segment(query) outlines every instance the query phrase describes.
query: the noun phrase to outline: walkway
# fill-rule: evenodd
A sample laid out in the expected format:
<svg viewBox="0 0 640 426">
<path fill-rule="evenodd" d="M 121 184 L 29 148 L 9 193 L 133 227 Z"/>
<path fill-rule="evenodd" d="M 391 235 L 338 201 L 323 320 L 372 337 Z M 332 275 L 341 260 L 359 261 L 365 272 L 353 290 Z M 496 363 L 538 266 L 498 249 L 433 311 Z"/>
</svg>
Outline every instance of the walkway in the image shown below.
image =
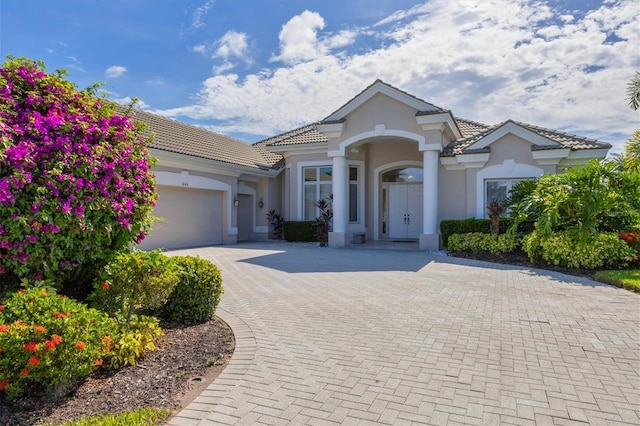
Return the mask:
<svg viewBox="0 0 640 426">
<path fill-rule="evenodd" d="M 328 249 L 305 244 L 258 243 L 177 251 L 173 253 L 199 255 L 218 264 L 223 272 L 225 291 L 217 314 L 235 330 L 236 350 L 231 361 L 219 378 L 186 408 L 168 422 L 174 426 L 234 424 L 434 424 L 515 424 L 567 425 L 640 424 L 640 296 L 624 290 L 557 273 L 480 262 L 415 251 Z"/>
</svg>

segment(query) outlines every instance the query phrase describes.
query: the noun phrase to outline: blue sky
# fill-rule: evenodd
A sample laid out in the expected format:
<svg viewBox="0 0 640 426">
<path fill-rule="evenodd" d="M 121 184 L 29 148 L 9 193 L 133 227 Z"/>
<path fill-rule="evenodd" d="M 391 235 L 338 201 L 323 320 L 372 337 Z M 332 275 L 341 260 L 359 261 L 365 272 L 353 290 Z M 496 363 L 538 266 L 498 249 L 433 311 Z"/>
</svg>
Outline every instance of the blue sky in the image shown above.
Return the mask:
<svg viewBox="0 0 640 426">
<path fill-rule="evenodd" d="M 144 109 L 252 142 L 326 117 L 378 78 L 441 107 L 451 109 L 455 116 L 490 124 L 512 119 L 592 137 L 614 144 L 614 151 L 620 151 L 631 134 L 640 127 L 639 115 L 627 107 L 626 85 L 640 67 L 640 3 L 636 0 L 467 0 L 289 0 L 191 0 L 175 1 L 153 0 L 2 0 L 0 7 L 0 53 L 44 60 L 48 70 L 66 68 L 70 79 L 82 88 L 101 81 L 110 98 L 124 102 L 136 95 Z"/>
</svg>

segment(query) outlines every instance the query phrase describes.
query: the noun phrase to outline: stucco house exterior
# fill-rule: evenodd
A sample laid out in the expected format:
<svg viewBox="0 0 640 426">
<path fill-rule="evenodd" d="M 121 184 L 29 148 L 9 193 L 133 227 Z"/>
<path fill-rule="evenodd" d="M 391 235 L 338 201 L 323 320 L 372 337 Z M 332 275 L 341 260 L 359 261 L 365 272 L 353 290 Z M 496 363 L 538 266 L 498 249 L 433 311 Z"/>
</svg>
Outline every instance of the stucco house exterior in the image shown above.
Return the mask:
<svg viewBox="0 0 640 426">
<path fill-rule="evenodd" d="M 345 247 L 357 240 L 419 241 L 419 249 L 430 250 L 440 247 L 439 222 L 444 219 L 486 218 L 486 205 L 493 199 L 502 200 L 515 182 L 561 171 L 568 166 L 605 157 L 611 145 L 600 141 L 510 120 L 491 126 L 455 117 L 451 111 L 434 105 L 381 81 L 377 80 L 325 119 L 250 145 L 241 141 L 141 111 L 133 111 L 134 118 L 147 123 L 156 136 L 150 151 L 158 160 L 154 168 L 157 179 L 159 197 L 155 215 L 165 219 L 157 224 L 141 248 L 172 248 L 266 240 L 270 234 L 266 213 L 273 208 L 288 220 L 313 220 L 318 214 L 315 201 L 332 196 L 333 228 L 329 236 L 329 247 Z"/>
</svg>

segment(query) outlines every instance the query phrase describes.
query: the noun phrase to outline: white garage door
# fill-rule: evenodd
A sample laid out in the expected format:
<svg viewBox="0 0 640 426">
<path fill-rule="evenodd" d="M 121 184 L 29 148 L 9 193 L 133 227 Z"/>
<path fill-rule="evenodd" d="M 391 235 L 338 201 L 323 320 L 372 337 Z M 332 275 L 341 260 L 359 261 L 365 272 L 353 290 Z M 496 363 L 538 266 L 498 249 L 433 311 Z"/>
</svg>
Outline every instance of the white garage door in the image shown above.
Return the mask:
<svg viewBox="0 0 640 426">
<path fill-rule="evenodd" d="M 223 191 L 217 191 L 166 186 L 158 186 L 158 196 L 157 203 L 153 216 L 163 218 L 154 223 L 153 230 L 139 247 L 145 249 L 162 248 L 171 249 L 209 245 L 222 244 L 223 216 Z"/>
</svg>

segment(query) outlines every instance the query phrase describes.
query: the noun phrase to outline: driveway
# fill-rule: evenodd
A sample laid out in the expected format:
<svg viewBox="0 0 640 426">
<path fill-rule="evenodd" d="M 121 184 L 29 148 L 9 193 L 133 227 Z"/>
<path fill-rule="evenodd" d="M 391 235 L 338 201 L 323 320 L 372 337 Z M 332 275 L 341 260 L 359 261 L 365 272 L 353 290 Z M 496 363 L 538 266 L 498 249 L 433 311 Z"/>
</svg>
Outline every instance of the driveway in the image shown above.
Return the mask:
<svg viewBox="0 0 640 426">
<path fill-rule="evenodd" d="M 275 243 L 253 243 L 176 251 L 171 253 L 198 255 L 214 262 L 222 269 L 225 291 L 217 314 L 234 329 L 237 348 L 229 365 L 214 383 L 168 423 L 176 426 L 232 424 L 492 424 L 595 425 L 640 423 L 640 295 L 584 279 L 551 272 L 448 257 L 441 254 L 412 251 L 319 248 L 309 244 Z"/>
</svg>

